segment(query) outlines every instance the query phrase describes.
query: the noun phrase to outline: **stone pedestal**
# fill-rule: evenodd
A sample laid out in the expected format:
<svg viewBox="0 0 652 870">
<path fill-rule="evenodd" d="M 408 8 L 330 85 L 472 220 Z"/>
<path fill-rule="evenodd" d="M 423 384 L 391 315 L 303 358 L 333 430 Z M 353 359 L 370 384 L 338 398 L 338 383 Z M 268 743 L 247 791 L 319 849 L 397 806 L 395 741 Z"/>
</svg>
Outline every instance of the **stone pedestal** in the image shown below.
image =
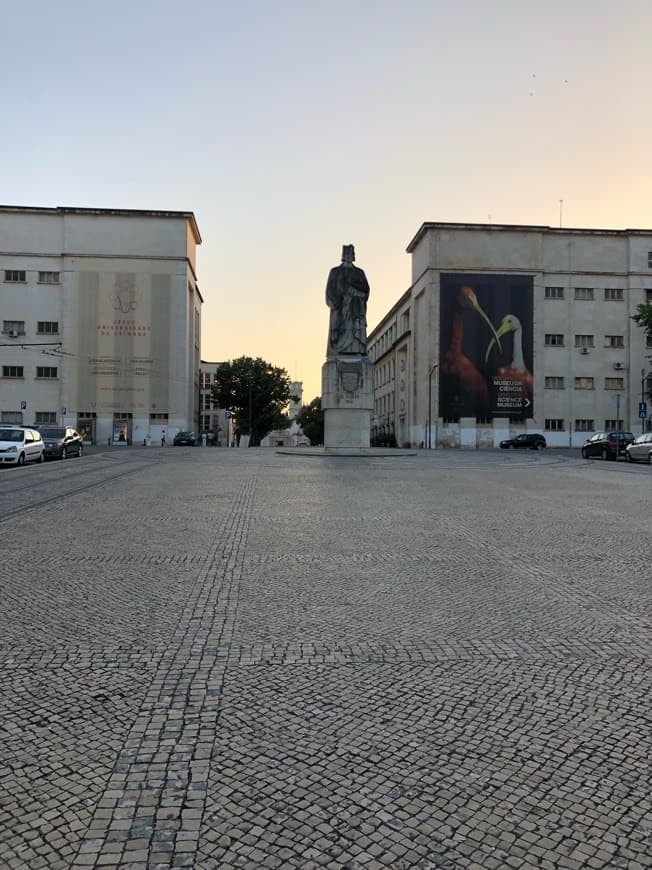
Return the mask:
<svg viewBox="0 0 652 870">
<path fill-rule="evenodd" d="M 373 409 L 373 365 L 367 355 L 343 355 L 328 358 L 322 368 L 322 408 L 324 415 L 324 445 L 326 449 L 350 448 L 368 449 L 370 445 L 371 416 Z"/>
</svg>

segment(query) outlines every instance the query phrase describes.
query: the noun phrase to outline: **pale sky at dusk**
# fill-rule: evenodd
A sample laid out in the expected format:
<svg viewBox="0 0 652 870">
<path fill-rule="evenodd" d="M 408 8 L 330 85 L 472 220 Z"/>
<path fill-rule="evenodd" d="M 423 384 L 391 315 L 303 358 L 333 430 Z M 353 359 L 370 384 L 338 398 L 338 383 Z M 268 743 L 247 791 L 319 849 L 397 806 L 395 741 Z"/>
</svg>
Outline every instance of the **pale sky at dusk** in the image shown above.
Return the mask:
<svg viewBox="0 0 652 870">
<path fill-rule="evenodd" d="M 549 0 L 544 4 L 521 0 L 347 0 L 253 2 L 118 0 L 107 2 L 0 2 L 4 33 L 0 85 L 4 132 L 0 141 L 1 203 L 15 205 L 194 210 L 204 242 L 199 251 L 199 284 L 204 297 L 202 358 L 220 361 L 244 354 L 262 357 L 304 381 L 304 401 L 318 395 L 329 321 L 323 293 L 329 268 L 339 263 L 342 244 L 352 242 L 372 288 L 367 317 L 370 330 L 410 283 L 410 259 L 404 249 L 423 221 L 462 221 L 559 225 L 559 199 L 563 199 L 564 226 L 613 228 L 652 227 L 652 53 L 652 0 Z"/>
</svg>

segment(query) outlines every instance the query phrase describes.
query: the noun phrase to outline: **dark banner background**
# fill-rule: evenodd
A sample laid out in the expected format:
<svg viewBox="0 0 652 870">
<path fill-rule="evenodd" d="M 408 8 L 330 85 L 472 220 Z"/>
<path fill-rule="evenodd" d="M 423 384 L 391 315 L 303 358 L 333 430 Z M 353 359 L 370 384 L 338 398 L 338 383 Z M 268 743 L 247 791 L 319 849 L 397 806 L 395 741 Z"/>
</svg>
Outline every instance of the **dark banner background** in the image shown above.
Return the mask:
<svg viewBox="0 0 652 870">
<path fill-rule="evenodd" d="M 441 273 L 440 278 L 440 342 L 439 415 L 444 418 L 477 417 L 490 419 L 495 416 L 519 418 L 533 417 L 532 385 L 533 357 L 533 276 L 460 273 Z M 497 332 L 505 316 L 511 315 L 521 321 L 523 358 L 526 371 L 511 369 L 516 335 L 512 330 L 501 336 L 502 353 L 494 346 L 486 363 L 485 354 L 493 335 L 489 326 L 482 316 L 470 306 L 462 291 L 463 286 L 470 288 Z M 455 324 L 461 328 L 461 352 L 454 340 Z"/>
</svg>

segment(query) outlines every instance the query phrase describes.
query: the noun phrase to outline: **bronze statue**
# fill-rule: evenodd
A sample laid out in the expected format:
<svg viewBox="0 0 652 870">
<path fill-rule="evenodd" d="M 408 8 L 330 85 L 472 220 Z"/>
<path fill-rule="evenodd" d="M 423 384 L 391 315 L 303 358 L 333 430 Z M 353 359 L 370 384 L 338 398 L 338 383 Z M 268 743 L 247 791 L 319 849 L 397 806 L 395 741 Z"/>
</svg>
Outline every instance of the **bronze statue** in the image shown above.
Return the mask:
<svg viewBox="0 0 652 870">
<path fill-rule="evenodd" d="M 364 271 L 353 265 L 355 258 L 354 245 L 343 245 L 341 265 L 332 269 L 329 274 L 326 290 L 326 304 L 331 309 L 327 350 L 327 358 L 345 354 L 358 354 L 365 355 L 367 350 L 366 321 L 366 306 L 370 291 Z"/>
</svg>

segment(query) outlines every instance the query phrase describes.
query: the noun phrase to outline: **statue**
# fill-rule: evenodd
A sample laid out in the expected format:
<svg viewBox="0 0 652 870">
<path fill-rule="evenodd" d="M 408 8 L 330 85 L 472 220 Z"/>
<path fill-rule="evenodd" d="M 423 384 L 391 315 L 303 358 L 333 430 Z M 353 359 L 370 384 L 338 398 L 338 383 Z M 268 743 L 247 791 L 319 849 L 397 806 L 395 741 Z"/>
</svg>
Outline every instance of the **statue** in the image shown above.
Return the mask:
<svg viewBox="0 0 652 870">
<path fill-rule="evenodd" d="M 326 304 L 331 309 L 327 350 L 327 358 L 350 354 L 366 355 L 367 350 L 366 319 L 366 306 L 370 290 L 364 271 L 352 264 L 355 259 L 354 245 L 343 245 L 341 265 L 332 269 L 329 274 L 326 290 Z"/>
</svg>

